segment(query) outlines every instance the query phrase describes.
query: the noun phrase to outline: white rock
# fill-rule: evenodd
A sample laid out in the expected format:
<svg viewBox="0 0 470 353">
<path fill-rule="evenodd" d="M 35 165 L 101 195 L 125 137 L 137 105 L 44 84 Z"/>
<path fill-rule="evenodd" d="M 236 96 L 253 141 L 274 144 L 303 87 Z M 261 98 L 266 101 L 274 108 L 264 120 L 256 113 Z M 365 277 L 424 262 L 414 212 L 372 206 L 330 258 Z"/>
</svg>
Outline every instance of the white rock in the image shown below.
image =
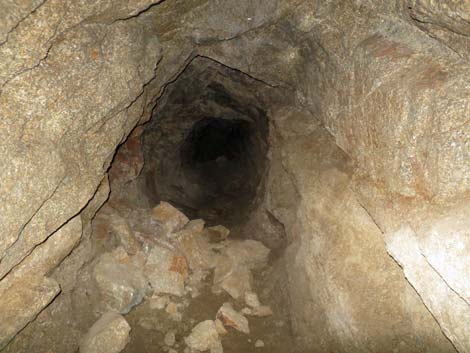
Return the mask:
<svg viewBox="0 0 470 353">
<path fill-rule="evenodd" d="M 235 310 L 230 303 L 224 303 L 217 313 L 216 317 L 223 323 L 225 327 L 231 327 L 241 332 L 248 334 L 250 333 L 248 321 L 245 316 Z"/>
<path fill-rule="evenodd" d="M 261 306 L 259 299 L 256 293 L 250 291 L 246 291 L 248 292 L 245 292 L 245 303 L 249 306 L 253 308 L 255 308 Z"/>
<path fill-rule="evenodd" d="M 255 347 L 258 348 L 264 347 L 265 345 L 263 341 L 261 340 L 257 340 L 255 343 Z"/>
<path fill-rule="evenodd" d="M 148 286 L 147 281 L 140 267 L 132 261 L 123 248 L 118 248 L 110 253 L 106 253 L 101 256 L 94 268 L 93 275 L 100 292 L 103 301 L 108 309 L 115 310 L 123 314 L 128 313 L 130 309 L 141 302 Z"/>
<path fill-rule="evenodd" d="M 206 351 L 214 348 L 217 349 L 221 345 L 215 323 L 211 320 L 206 320 L 196 325 L 189 336 L 185 338 L 185 342 L 190 349 L 201 351 Z"/>
<path fill-rule="evenodd" d="M 219 340 L 215 345 L 211 347 L 210 352 L 211 353 L 223 353 L 223 347 L 221 342 Z"/>
<path fill-rule="evenodd" d="M 129 341 L 129 333 L 131 329 L 124 317 L 115 312 L 108 312 L 101 317 L 90 329 L 80 342 L 80 353 L 118 353 L 122 351 Z"/>
<path fill-rule="evenodd" d="M 188 270 L 186 260 L 183 256 L 179 255 L 174 251 L 162 246 L 156 245 L 150 252 L 145 267 L 145 272 L 149 280 L 151 287 L 156 295 L 160 293 L 182 296 L 185 292 L 185 281 L 188 276 Z"/>
</svg>

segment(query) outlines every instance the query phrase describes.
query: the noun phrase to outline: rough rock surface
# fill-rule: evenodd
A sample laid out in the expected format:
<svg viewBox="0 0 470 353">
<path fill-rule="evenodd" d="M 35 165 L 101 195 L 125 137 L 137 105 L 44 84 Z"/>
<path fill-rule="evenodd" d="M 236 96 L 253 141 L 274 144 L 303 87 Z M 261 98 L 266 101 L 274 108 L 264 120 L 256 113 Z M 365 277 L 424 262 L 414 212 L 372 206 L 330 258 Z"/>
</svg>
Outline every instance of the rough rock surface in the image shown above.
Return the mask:
<svg viewBox="0 0 470 353">
<path fill-rule="evenodd" d="M 262 206 L 282 224 L 290 245 L 286 255 L 294 328 L 311 351 L 349 352 L 395 350 L 406 352 L 452 352 L 456 350 L 441 333 L 441 329 L 461 352 L 468 352 L 468 260 L 467 207 L 470 189 L 469 66 L 470 38 L 468 1 L 434 0 L 377 1 L 353 0 L 334 2 L 321 0 L 265 1 L 195 1 L 180 2 L 143 0 L 23 1 L 1 0 L 0 5 L 0 199 L 0 306 L 14 311 L 26 307 L 23 299 L 10 309 L 11 288 L 22 288 L 35 307 L 18 326 L 2 329 L 2 342 L 7 342 L 48 303 L 57 291 L 57 284 L 45 279 L 48 295 L 43 297 L 27 283 L 35 283 L 59 266 L 82 238 L 73 254 L 91 254 L 89 243 L 82 235 L 94 213 L 89 208 L 118 147 L 137 125 L 148 120 L 158 97 L 196 55 L 205 56 L 250 75 L 259 85 L 251 93 L 242 79 L 230 84 L 213 70 L 206 82 L 223 83 L 210 93 L 250 96 L 250 108 L 266 107 L 271 120 L 269 169 Z M 282 89 L 282 99 L 264 101 L 256 94 L 262 85 Z M 134 161 L 126 169 L 133 177 L 124 180 L 135 186 L 140 155 L 129 152 Z M 209 103 L 203 111 L 239 114 L 226 100 L 215 109 Z M 72 262 L 69 273 L 73 279 L 80 266 Z M 186 85 L 185 93 L 198 91 L 195 85 Z M 389 258 L 386 249 L 403 267 L 403 271 Z M 237 97 L 228 102 L 248 102 Z M 70 280 L 63 280 L 67 287 L 73 287 Z"/>
<path fill-rule="evenodd" d="M 92 326 L 86 335 L 82 340 L 80 344 L 80 353 L 118 353 L 122 351 L 129 341 L 129 333 L 131 328 L 124 317 L 115 312 L 107 312 Z"/>
<path fill-rule="evenodd" d="M 0 349 L 4 348 L 5 346 L 12 338 L 16 334 L 38 315 L 41 310 L 55 298 L 60 291 L 58 284 L 53 280 L 46 277 L 41 279 L 30 279 L 27 281 L 18 283 L 2 293 L 2 299 L 0 307 L 2 314 L 2 319 L 0 325 Z"/>
<path fill-rule="evenodd" d="M 200 351 L 205 351 L 217 349 L 221 345 L 215 323 L 211 320 L 206 320 L 196 325 L 189 336 L 184 339 L 188 347 L 195 350 Z"/>
<path fill-rule="evenodd" d="M 156 220 L 162 224 L 169 233 L 175 232 L 179 230 L 190 221 L 185 215 L 170 204 L 166 202 L 160 202 L 158 206 L 153 209 L 153 215 Z"/>
<path fill-rule="evenodd" d="M 129 257 L 123 248 L 118 248 L 111 253 L 106 253 L 101 256 L 94 268 L 93 275 L 100 292 L 103 301 L 106 307 L 124 314 L 128 313 L 132 308 L 143 300 L 146 290 L 148 286 L 147 279 L 144 274 L 138 263 L 133 263 L 133 259 Z"/>
<path fill-rule="evenodd" d="M 188 266 L 185 258 L 170 249 L 157 245 L 149 253 L 145 266 L 145 273 L 152 289 L 155 294 L 170 294 L 178 296 L 184 295 L 185 291 L 185 282 L 188 276 Z"/>
</svg>

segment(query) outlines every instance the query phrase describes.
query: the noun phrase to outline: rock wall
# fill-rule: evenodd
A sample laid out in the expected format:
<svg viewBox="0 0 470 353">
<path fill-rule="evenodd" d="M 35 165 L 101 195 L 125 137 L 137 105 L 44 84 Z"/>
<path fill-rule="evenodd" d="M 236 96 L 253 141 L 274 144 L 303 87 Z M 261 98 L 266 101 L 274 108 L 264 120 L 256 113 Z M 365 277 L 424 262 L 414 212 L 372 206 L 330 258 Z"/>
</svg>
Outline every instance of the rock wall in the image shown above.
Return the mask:
<svg viewBox="0 0 470 353">
<path fill-rule="evenodd" d="M 405 1 L 393 2 L 344 1 L 335 3 L 320 1 L 298 1 L 293 7 L 281 5 L 276 20 L 235 39 L 204 49 L 204 53 L 278 86 L 296 88 L 297 104 L 319 120 L 333 137 L 337 145 L 351 158 L 353 182 L 347 187 L 354 191 L 355 198 L 378 226 L 377 235 L 384 234 L 387 250 L 404 269 L 405 275 L 443 331 L 459 351 L 466 352 L 470 349 L 468 331 L 468 302 L 465 292 L 467 272 L 468 232 L 464 226 L 469 187 L 470 128 L 466 117 L 469 111 L 468 94 L 468 36 L 463 29 L 467 25 L 464 2 Z M 313 261 L 322 257 L 317 253 L 305 253 L 310 246 L 318 246 L 311 237 L 319 231 L 310 229 L 315 223 L 310 214 L 310 208 L 316 204 L 308 194 L 299 193 L 297 197 L 308 199 L 312 206 L 297 206 L 297 214 L 285 210 L 295 206 L 281 206 L 290 219 L 307 218 L 310 226 L 291 232 L 301 238 L 298 250 L 289 255 L 296 260 L 298 269 L 316 269 L 311 274 L 299 275 L 292 284 L 300 289 L 306 281 L 313 282 L 320 271 Z M 281 180 L 273 187 L 292 192 L 304 183 Z M 357 322 L 344 328 L 336 330 L 351 338 L 357 327 Z M 335 349 L 348 351 L 356 339 L 346 339 Z M 300 317 L 300 327 L 322 310 L 312 306 L 310 319 Z M 400 315 L 410 318 L 409 309 L 418 304 L 405 304 Z M 358 243 L 349 251 L 349 257 L 365 250 Z M 290 168 L 286 171 L 296 181 L 302 171 Z M 309 302 L 314 291 L 305 290 L 304 297 L 297 302 Z M 377 250 L 371 250 L 363 261 L 372 263 Z M 429 337 L 439 336 L 438 329 L 429 327 Z M 323 278 L 316 284 L 328 288 L 328 281 Z M 392 275 L 396 269 L 390 264 L 386 276 Z M 335 234 L 336 230 L 329 229 L 322 238 Z M 411 290 L 407 288 L 397 295 L 402 297 Z M 325 293 L 325 297 L 334 298 L 337 294 Z M 363 281 L 361 287 L 368 288 L 368 281 Z M 459 248 L 458 253 L 449 250 L 454 246 Z M 318 320 L 333 320 L 328 315 Z M 315 176 L 316 166 L 308 172 Z M 330 220 L 331 224 L 338 224 L 339 220 Z M 360 306 L 351 303 L 348 308 Z M 326 330 L 328 325 L 318 324 Z"/>
<path fill-rule="evenodd" d="M 107 171 L 115 151 L 136 125 L 146 122 L 166 85 L 177 77 L 194 55 L 208 56 L 268 84 L 296 95 L 295 102 L 289 98 L 272 101 L 268 114 L 279 127 L 270 163 L 272 170 L 266 205 L 285 225 L 291 245 L 286 255 L 290 268 L 292 310 L 298 332 L 311 347 L 339 352 L 381 349 L 391 342 L 397 351 L 420 352 L 424 344 L 437 351 L 452 351 L 453 347 L 439 331 L 439 327 L 460 352 L 470 352 L 468 281 L 468 204 L 470 180 L 470 149 L 468 64 L 469 40 L 468 7 L 465 2 L 421 0 L 385 1 L 351 0 L 336 2 L 313 0 L 243 2 L 191 0 L 182 2 L 136 1 L 13 1 L 0 0 L 0 156 L 4 162 L 0 174 L 0 307 L 7 311 L 0 334 L 1 348 L 57 296 L 61 288 L 67 291 L 67 279 L 53 280 L 48 276 L 78 244 L 81 252 L 86 241 L 87 225 L 107 195 Z M 403 268 L 409 286 L 397 264 L 386 255 L 385 248 Z M 297 106 L 282 111 L 282 105 Z"/>
</svg>

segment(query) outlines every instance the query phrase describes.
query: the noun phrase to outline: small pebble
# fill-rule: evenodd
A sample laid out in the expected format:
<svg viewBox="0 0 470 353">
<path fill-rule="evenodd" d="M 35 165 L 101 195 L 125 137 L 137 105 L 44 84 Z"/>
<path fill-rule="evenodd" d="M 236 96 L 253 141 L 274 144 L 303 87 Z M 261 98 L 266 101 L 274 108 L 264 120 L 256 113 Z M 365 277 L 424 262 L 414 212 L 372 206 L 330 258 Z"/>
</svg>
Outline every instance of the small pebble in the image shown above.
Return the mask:
<svg viewBox="0 0 470 353">
<path fill-rule="evenodd" d="M 255 347 L 258 348 L 264 347 L 265 345 L 263 341 L 261 340 L 257 340 L 255 343 Z"/>
</svg>

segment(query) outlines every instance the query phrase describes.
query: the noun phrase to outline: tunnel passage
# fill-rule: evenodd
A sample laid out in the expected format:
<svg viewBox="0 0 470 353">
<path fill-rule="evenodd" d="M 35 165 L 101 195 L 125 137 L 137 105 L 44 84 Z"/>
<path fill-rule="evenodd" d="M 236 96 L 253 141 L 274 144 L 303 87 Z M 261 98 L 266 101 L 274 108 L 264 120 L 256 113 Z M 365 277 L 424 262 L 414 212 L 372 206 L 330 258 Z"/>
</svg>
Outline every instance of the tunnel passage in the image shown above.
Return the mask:
<svg viewBox="0 0 470 353">
<path fill-rule="evenodd" d="M 242 223 L 254 208 L 263 190 L 262 183 L 266 165 L 266 156 L 268 149 L 268 118 L 263 103 L 264 85 L 237 71 L 205 58 L 198 57 L 191 62 L 174 83 L 169 86 L 160 101 L 151 121 L 146 126 L 141 140 L 144 158 L 144 166 L 141 176 L 140 189 L 153 205 L 161 200 L 171 202 L 193 218 L 203 218 L 210 223 L 221 223 L 229 225 Z"/>
</svg>

